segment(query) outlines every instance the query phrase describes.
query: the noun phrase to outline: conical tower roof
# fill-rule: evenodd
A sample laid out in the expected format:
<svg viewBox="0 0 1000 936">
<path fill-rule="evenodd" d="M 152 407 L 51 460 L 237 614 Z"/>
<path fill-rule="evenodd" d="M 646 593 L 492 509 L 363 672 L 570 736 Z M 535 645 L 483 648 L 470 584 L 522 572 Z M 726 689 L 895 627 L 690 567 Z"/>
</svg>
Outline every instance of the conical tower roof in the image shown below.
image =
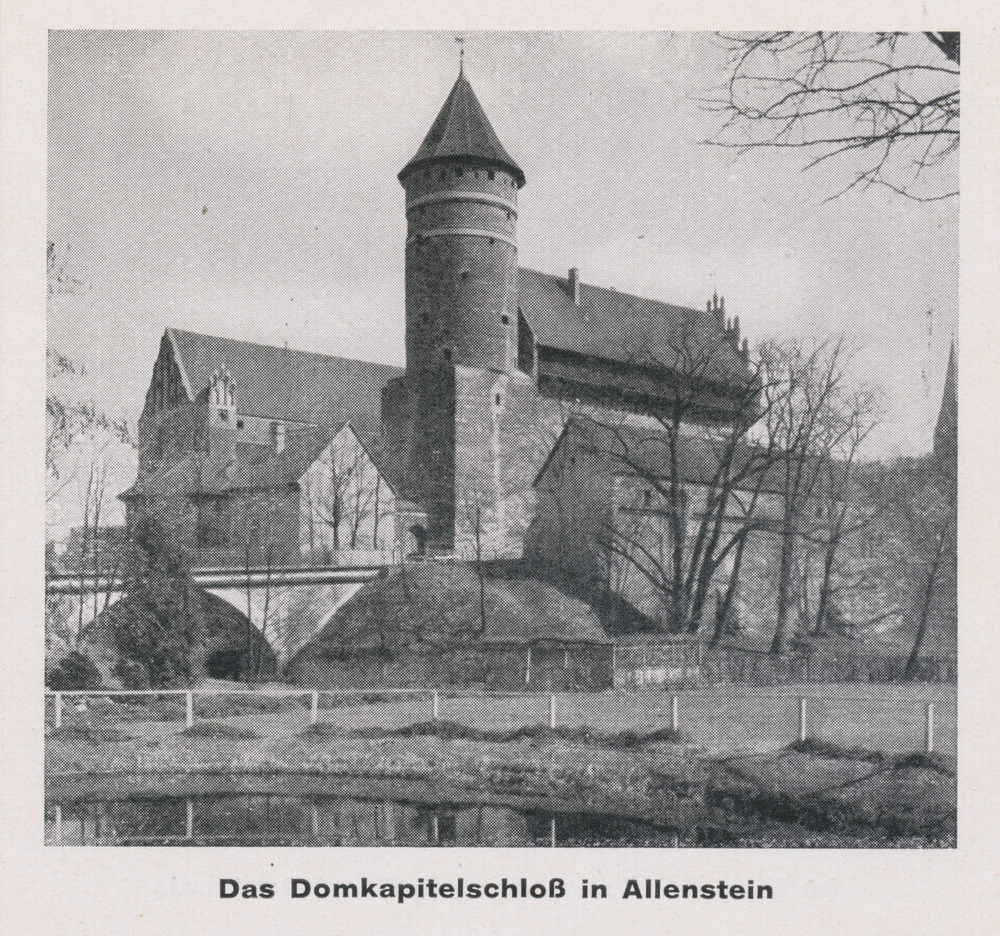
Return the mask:
<svg viewBox="0 0 1000 936">
<path fill-rule="evenodd" d="M 455 159 L 492 164 L 511 172 L 521 188 L 525 183 L 524 173 L 501 144 L 462 70 L 442 108 L 416 154 L 398 175 L 400 181 L 416 169 L 443 159 Z"/>
</svg>

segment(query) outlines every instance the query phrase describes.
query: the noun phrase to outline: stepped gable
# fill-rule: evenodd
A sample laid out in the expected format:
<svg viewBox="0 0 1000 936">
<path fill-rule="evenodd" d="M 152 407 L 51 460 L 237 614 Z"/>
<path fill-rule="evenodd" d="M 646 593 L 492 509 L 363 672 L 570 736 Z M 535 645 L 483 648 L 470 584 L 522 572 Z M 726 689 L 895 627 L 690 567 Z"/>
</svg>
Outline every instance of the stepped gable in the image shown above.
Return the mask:
<svg viewBox="0 0 1000 936">
<path fill-rule="evenodd" d="M 236 407 L 241 414 L 328 427 L 339 427 L 348 421 L 360 436 L 377 432 L 383 388 L 390 380 L 403 374 L 403 369 L 387 365 L 274 346 L 253 343 L 173 329 L 168 329 L 178 356 L 178 364 L 192 399 L 206 392 L 213 372 L 228 369 L 236 387 Z"/>
<path fill-rule="evenodd" d="M 568 279 L 521 267 L 518 273 L 519 305 L 540 347 L 623 363 L 678 369 L 678 349 L 709 364 L 698 372 L 706 379 L 745 382 L 750 375 L 734 341 L 725 340 L 724 321 L 713 312 L 677 306 L 583 283 L 579 284 L 579 302 L 574 302 L 573 289 Z"/>
<path fill-rule="evenodd" d="M 525 185 L 524 173 L 500 142 L 463 71 L 459 75 L 447 99 L 417 152 L 397 176 L 401 180 L 417 169 L 429 163 L 449 159 L 496 165 L 509 171 L 517 180 L 519 189 Z"/>
</svg>

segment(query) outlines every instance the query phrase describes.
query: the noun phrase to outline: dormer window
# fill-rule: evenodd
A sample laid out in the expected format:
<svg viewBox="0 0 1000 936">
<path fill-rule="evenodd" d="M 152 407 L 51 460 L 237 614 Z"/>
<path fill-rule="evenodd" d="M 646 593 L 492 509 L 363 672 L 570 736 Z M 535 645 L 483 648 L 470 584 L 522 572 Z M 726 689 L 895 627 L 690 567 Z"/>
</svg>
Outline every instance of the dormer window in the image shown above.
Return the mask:
<svg viewBox="0 0 1000 936">
<path fill-rule="evenodd" d="M 504 313 L 501 317 L 502 324 L 504 325 L 508 325 L 509 323 L 509 316 L 505 314 Z"/>
<path fill-rule="evenodd" d="M 446 361 L 451 362 L 452 360 L 452 351 L 450 348 L 446 348 L 443 352 L 444 358 Z"/>
<path fill-rule="evenodd" d="M 487 176 L 488 180 L 494 180 L 495 176 L 495 175 L 494 171 L 490 170 L 487 172 Z"/>
</svg>

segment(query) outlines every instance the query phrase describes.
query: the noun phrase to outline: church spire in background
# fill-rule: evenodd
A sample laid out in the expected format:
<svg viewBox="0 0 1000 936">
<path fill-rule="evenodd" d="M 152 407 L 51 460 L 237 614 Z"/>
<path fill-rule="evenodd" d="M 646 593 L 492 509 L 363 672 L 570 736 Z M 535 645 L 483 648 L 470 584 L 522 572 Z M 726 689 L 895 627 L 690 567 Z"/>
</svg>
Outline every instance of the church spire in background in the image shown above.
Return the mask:
<svg viewBox="0 0 1000 936">
<path fill-rule="evenodd" d="M 934 456 L 941 466 L 955 471 L 957 466 L 957 434 L 958 430 L 957 393 L 957 362 L 954 341 L 952 341 L 949 356 L 941 405 L 934 434 L 933 449 Z"/>
</svg>

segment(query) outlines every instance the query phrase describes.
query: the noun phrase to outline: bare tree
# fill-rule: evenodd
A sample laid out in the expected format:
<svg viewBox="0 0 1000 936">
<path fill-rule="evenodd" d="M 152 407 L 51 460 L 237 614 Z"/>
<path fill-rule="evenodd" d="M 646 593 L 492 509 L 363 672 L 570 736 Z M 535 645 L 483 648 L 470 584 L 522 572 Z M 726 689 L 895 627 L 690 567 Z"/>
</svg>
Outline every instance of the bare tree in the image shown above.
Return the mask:
<svg viewBox="0 0 1000 936">
<path fill-rule="evenodd" d="M 617 481 L 608 495 L 608 508 L 596 531 L 597 551 L 604 554 L 609 577 L 615 576 L 623 588 L 630 573 L 642 580 L 663 600 L 666 629 L 698 634 L 713 594 L 717 596 L 716 641 L 721 633 L 717 620 L 730 620 L 748 542 L 774 525 L 760 508 L 768 496 L 768 480 L 781 459 L 776 436 L 759 443 L 752 438 L 752 428 L 766 409 L 776 405 L 776 394 L 762 382 L 763 373 L 727 340 L 707 346 L 703 339 L 681 335 L 672 350 L 671 401 L 655 416 L 643 423 L 623 418 L 611 424 L 597 416 L 579 418 L 587 449 Z M 743 362 L 744 374 L 725 388 L 727 413 L 692 434 L 691 427 L 705 421 L 706 400 L 721 393 L 720 371 L 731 367 L 736 356 Z"/>
<path fill-rule="evenodd" d="M 478 580 L 479 610 L 479 619 L 476 631 L 478 636 L 485 634 L 487 626 L 486 573 L 484 562 L 485 531 L 484 497 L 480 491 L 465 491 L 461 499 L 461 508 L 465 514 L 467 527 L 471 533 L 473 552 L 473 566 Z"/>
<path fill-rule="evenodd" d="M 934 459 L 902 459 L 891 471 L 898 507 L 899 531 L 905 542 L 907 566 L 902 584 L 908 593 L 904 598 L 915 625 L 913 639 L 904 674 L 907 679 L 917 678 L 922 653 L 932 627 L 944 638 L 953 638 L 957 620 L 956 598 L 957 578 L 957 489 L 954 476 L 940 470 Z"/>
<path fill-rule="evenodd" d="M 847 396 L 839 395 L 829 408 L 830 425 L 823 439 L 824 443 L 820 456 L 823 463 L 822 474 L 814 506 L 819 515 L 812 531 L 806 533 L 806 538 L 820 553 L 821 566 L 819 590 L 812 631 L 815 636 L 823 633 L 830 617 L 832 604 L 839 589 L 853 587 L 838 566 L 845 542 L 868 528 L 886 508 L 886 499 L 865 497 L 856 482 L 859 468 L 859 454 L 865 442 L 881 421 L 881 409 L 872 390 L 863 390 Z M 863 577 L 854 587 L 863 585 Z"/>
<path fill-rule="evenodd" d="M 960 93 L 959 88 L 960 34 L 956 32 L 920 33 L 752 32 L 719 34 L 719 40 L 728 54 L 728 80 L 701 103 L 724 117 L 723 126 L 709 142 L 745 153 L 761 148 L 801 150 L 809 154 L 806 169 L 829 163 L 851 166 L 851 181 L 836 193 L 877 185 L 923 202 L 957 195 L 954 166 L 959 146 Z"/>
<path fill-rule="evenodd" d="M 91 400 L 81 398 L 80 380 L 85 376 L 84 368 L 55 349 L 47 349 L 46 442 L 46 503 L 55 501 L 93 465 L 113 453 L 117 445 L 134 448 L 134 437 L 126 420 L 113 420 Z"/>
<path fill-rule="evenodd" d="M 80 593 L 74 603 L 56 597 L 46 598 L 47 639 L 50 649 L 80 650 L 90 637 L 94 621 L 111 604 L 114 593 L 120 589 L 125 544 L 112 538 L 118 527 L 108 527 L 108 513 L 116 489 L 132 471 L 133 435 L 127 423 L 111 419 L 85 396 L 83 367 L 54 349 L 47 349 L 46 442 L 46 519 L 51 546 L 46 548 L 46 576 L 69 571 L 80 575 Z M 60 556 L 60 530 L 70 536 L 61 543 L 67 554 Z"/>
<path fill-rule="evenodd" d="M 51 296 L 65 294 L 79 293 L 85 289 L 84 283 L 72 273 L 68 257 L 71 249 L 69 244 L 59 247 L 54 241 L 47 241 L 47 294 Z"/>
<path fill-rule="evenodd" d="M 810 350 L 793 342 L 783 346 L 771 345 L 762 349 L 762 365 L 768 376 L 767 385 L 775 388 L 775 405 L 768 408 L 761 429 L 781 456 L 779 472 L 782 506 L 779 537 L 780 548 L 776 603 L 776 623 L 771 650 L 781 655 L 788 649 L 794 593 L 793 584 L 800 546 L 811 525 L 810 508 L 814 510 L 828 460 L 824 457 L 836 449 L 851 432 L 851 423 L 837 418 L 838 406 L 844 392 L 843 347 L 841 343 L 822 344 Z"/>
<path fill-rule="evenodd" d="M 346 427 L 300 481 L 303 543 L 311 554 L 335 554 L 344 549 L 355 550 L 370 542 L 372 549 L 379 549 L 379 526 L 392 512 L 391 496 L 375 464 L 350 427 Z"/>
</svg>

